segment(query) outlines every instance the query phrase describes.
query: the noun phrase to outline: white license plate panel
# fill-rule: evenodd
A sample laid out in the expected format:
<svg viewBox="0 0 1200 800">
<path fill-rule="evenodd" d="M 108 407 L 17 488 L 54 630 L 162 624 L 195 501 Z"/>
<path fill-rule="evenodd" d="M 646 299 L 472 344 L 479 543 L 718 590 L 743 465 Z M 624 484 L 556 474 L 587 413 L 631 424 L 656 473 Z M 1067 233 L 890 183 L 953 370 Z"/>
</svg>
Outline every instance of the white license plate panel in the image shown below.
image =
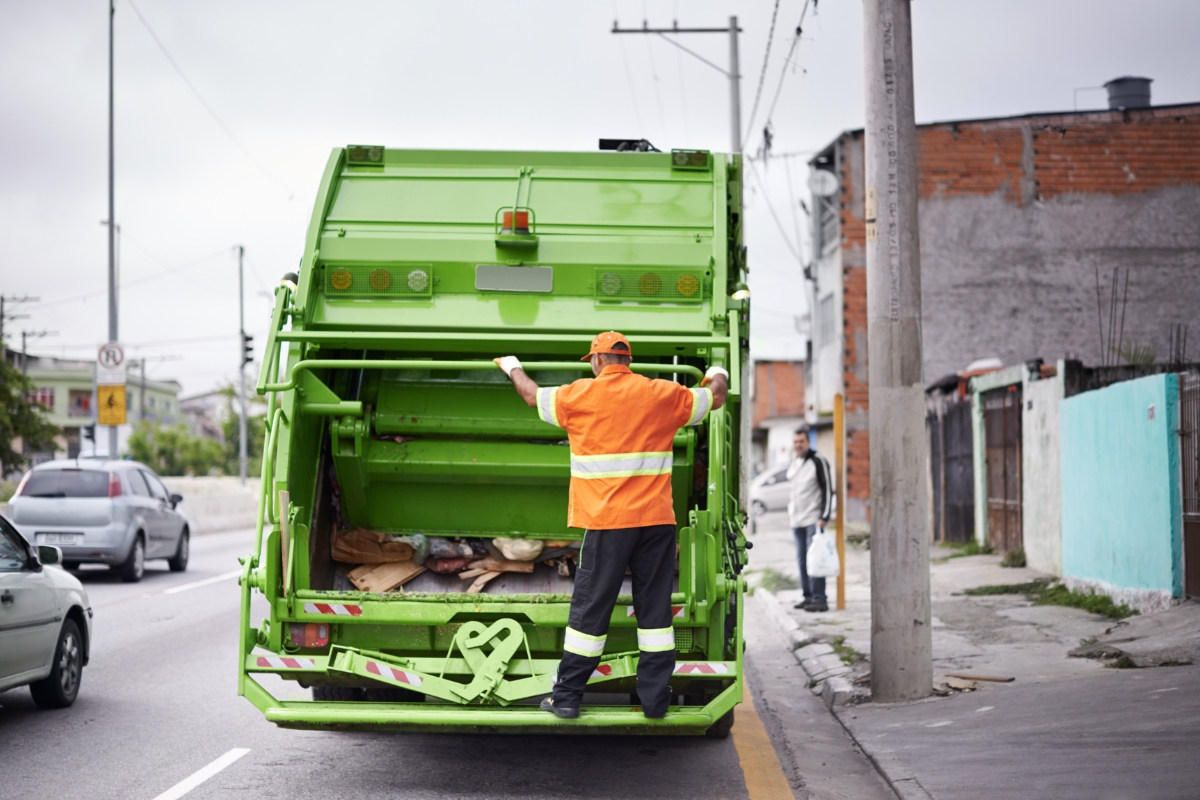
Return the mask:
<svg viewBox="0 0 1200 800">
<path fill-rule="evenodd" d="M 38 544 L 53 545 L 75 545 L 82 544 L 83 534 L 79 533 L 50 532 L 36 534 Z"/>
</svg>

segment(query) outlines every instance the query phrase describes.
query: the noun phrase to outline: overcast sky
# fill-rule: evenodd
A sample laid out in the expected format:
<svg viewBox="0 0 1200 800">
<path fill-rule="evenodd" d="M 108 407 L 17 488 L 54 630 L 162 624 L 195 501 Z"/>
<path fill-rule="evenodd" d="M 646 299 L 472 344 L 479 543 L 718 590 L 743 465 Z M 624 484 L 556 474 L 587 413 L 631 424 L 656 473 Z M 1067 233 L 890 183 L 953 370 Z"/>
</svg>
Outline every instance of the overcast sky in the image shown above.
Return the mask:
<svg viewBox="0 0 1200 800">
<path fill-rule="evenodd" d="M 236 243 L 246 246 L 247 325 L 261 346 L 271 305 L 264 292 L 297 263 L 319 177 L 331 148 L 354 141 L 429 148 L 591 150 L 599 137 L 645 136 L 659 147 L 729 149 L 728 87 L 724 76 L 657 37 L 611 35 L 614 15 L 623 24 L 719 26 L 740 15 L 743 125 L 754 104 L 774 3 L 658 0 L 603 2 L 180 2 L 133 0 L 170 54 L 231 133 L 227 135 L 188 87 L 125 0 L 118 0 L 116 18 L 116 218 L 122 229 L 121 337 L 134 357 L 148 356 L 150 376 L 179 378 L 190 395 L 236 380 L 237 359 Z M 0 173 L 0 293 L 41 297 L 5 329 L 8 345 L 20 347 L 20 330 L 58 332 L 30 347 L 31 352 L 89 359 L 106 336 L 106 209 L 107 0 L 0 1 Z M 1190 0 L 1006 0 L 916 0 L 913 5 L 917 121 L 1008 115 L 1073 108 L 1076 90 L 1125 74 L 1151 76 L 1156 105 L 1200 100 L 1200 4 Z M 758 357 L 803 357 L 798 318 L 806 314 L 795 236 L 807 226 L 792 202 L 806 196 L 807 158 L 843 130 L 863 125 L 861 0 L 823 0 L 809 13 L 791 66 L 782 64 L 806 0 L 781 0 L 763 96 L 745 151 L 757 151 L 771 99 L 784 79 L 771 121 L 777 157 L 761 167 L 762 184 L 749 181 L 747 221 L 754 299 L 753 349 Z M 729 55 L 725 36 L 686 36 L 685 45 L 723 66 Z M 1104 106 L 1103 91 L 1079 92 L 1080 108 Z"/>
</svg>

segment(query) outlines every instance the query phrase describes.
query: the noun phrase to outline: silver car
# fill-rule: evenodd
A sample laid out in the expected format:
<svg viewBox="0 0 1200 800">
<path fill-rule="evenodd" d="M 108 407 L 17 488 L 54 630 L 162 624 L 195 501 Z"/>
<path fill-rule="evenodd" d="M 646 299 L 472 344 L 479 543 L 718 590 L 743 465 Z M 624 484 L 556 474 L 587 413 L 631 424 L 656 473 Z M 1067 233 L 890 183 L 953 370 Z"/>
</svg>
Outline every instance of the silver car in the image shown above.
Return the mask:
<svg viewBox="0 0 1200 800">
<path fill-rule="evenodd" d="M 771 468 L 761 473 L 751 481 L 749 493 L 753 516 L 760 516 L 768 512 L 787 508 L 790 492 L 790 485 L 786 476 L 788 464 Z"/>
<path fill-rule="evenodd" d="M 8 507 L 12 521 L 30 543 L 37 545 L 53 545 L 61 548 L 64 568 L 75 569 L 82 563 L 103 563 L 116 570 L 124 581 L 137 582 L 143 577 L 146 559 L 167 558 L 171 571 L 180 572 L 187 568 L 190 536 L 186 518 L 175 509 L 183 497 L 170 493 L 152 470 L 138 462 L 95 459 L 73 459 L 42 463 L 26 474 Z"/>
<path fill-rule="evenodd" d="M 0 691 L 28 684 L 35 704 L 45 708 L 60 708 L 72 705 L 78 693 L 83 667 L 87 664 L 91 637 L 91 610 L 86 592 L 78 579 L 60 569 L 46 569 L 61 560 L 61 551 L 53 546 L 30 547 L 28 543 L 6 519 L 0 516 Z"/>
</svg>

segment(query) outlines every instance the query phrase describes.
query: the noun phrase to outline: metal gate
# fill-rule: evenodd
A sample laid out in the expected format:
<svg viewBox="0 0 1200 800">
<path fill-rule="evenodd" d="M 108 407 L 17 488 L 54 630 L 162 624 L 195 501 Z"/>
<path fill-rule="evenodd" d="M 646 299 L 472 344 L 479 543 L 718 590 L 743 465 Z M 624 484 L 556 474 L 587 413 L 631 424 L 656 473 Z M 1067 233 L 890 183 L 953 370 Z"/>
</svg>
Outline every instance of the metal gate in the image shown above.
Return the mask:
<svg viewBox="0 0 1200 800">
<path fill-rule="evenodd" d="M 1180 420 L 1182 488 L 1184 541 L 1184 594 L 1189 597 L 1200 597 L 1200 374 L 1189 373 L 1181 375 L 1180 388 Z"/>
<path fill-rule="evenodd" d="M 949 406 L 944 417 L 945 505 L 945 536 L 947 541 L 966 544 L 974 539 L 974 474 L 971 405 L 969 400 Z"/>
<path fill-rule="evenodd" d="M 1021 438 L 1021 386 L 1015 385 L 990 391 L 983 395 L 986 457 L 988 542 L 996 551 L 1006 551 L 1022 547 Z"/>
</svg>

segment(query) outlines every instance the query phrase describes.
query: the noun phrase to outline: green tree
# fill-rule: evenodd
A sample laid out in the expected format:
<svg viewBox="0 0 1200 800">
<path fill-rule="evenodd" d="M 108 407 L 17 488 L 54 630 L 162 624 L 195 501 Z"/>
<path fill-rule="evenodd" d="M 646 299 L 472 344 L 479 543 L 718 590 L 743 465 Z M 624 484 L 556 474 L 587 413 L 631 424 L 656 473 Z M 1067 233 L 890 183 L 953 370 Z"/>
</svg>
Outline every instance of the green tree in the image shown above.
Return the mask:
<svg viewBox="0 0 1200 800">
<path fill-rule="evenodd" d="M 262 456 L 265 434 L 265 415 L 247 416 L 247 476 L 254 477 L 261 473 Z M 239 420 L 237 414 L 232 414 L 222 423 L 225 439 L 224 451 L 222 464 L 224 473 L 230 475 L 239 475 Z"/>
<path fill-rule="evenodd" d="M 193 435 L 185 425 L 163 426 L 142 421 L 128 439 L 128 452 L 131 458 L 151 466 L 159 475 L 172 476 L 220 474 L 224 456 L 220 443 L 212 439 Z"/>
<path fill-rule="evenodd" d="M 41 407 L 28 401 L 28 394 L 34 388 L 32 382 L 4 358 L 0 360 L 0 477 L 25 468 L 28 459 L 12 445 L 18 437 L 30 451 L 52 450 L 54 437 L 60 434 L 59 428 L 47 422 L 43 416 Z"/>
</svg>

